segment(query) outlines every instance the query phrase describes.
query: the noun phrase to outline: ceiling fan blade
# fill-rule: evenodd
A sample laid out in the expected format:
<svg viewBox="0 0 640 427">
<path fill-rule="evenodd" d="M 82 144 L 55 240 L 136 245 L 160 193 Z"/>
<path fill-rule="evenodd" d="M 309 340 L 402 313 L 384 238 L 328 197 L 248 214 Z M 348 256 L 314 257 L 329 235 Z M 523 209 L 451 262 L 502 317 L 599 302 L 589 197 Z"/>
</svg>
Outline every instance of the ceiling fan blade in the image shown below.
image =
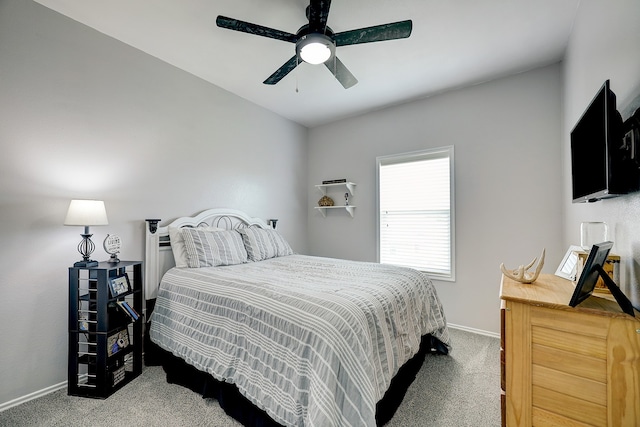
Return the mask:
<svg viewBox="0 0 640 427">
<path fill-rule="evenodd" d="M 410 36 L 412 29 L 412 20 L 408 20 L 369 27 L 337 33 L 334 35 L 336 46 L 342 46 L 351 45 L 397 39 L 406 38 Z"/>
<path fill-rule="evenodd" d="M 307 11 L 309 22 L 309 28 L 313 33 L 313 31 L 324 32 L 326 26 L 330 8 L 331 0 L 311 0 Z"/>
<path fill-rule="evenodd" d="M 295 55 L 277 70 L 262 83 L 269 85 L 274 85 L 277 83 L 287 75 L 294 69 L 295 69 L 298 64 L 298 60 L 297 55 Z"/>
<path fill-rule="evenodd" d="M 223 28 L 247 33 L 294 43 L 297 41 L 297 35 L 274 29 L 243 21 L 219 15 L 216 20 L 217 26 Z"/>
<path fill-rule="evenodd" d="M 358 83 L 358 81 L 353 75 L 339 59 L 335 55 L 334 58 L 324 63 L 326 66 L 346 90 Z"/>
</svg>

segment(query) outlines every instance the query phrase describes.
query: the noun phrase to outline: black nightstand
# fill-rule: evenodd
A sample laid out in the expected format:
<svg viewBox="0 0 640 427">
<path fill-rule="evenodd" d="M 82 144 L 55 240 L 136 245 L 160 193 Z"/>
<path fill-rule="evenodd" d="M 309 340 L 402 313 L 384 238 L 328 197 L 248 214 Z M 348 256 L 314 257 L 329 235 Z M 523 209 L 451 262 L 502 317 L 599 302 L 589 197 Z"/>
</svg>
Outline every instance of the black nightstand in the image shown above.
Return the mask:
<svg viewBox="0 0 640 427">
<path fill-rule="evenodd" d="M 142 373 L 143 314 L 143 282 L 141 261 L 121 261 L 117 263 L 101 262 L 96 267 L 69 267 L 69 322 L 68 395 L 98 398 L 106 398 Z M 126 305 L 132 308 L 132 312 L 127 310 Z"/>
</svg>

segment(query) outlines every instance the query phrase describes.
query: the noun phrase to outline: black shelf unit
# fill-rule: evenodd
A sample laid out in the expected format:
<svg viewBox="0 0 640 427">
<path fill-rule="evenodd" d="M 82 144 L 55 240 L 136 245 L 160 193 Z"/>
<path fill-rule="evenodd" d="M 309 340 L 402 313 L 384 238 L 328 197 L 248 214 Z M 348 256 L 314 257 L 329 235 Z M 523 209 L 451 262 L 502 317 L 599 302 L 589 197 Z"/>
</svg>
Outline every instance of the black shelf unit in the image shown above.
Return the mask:
<svg viewBox="0 0 640 427">
<path fill-rule="evenodd" d="M 69 267 L 69 308 L 68 395 L 97 398 L 106 398 L 142 373 L 143 314 L 143 282 L 141 261 L 121 261 L 117 263 L 101 262 L 95 267 Z M 130 290 L 113 298 L 109 289 L 109 279 L 124 275 L 128 275 Z M 117 306 L 117 301 L 125 301 L 141 316 L 135 322 Z M 122 338 L 127 345 L 112 345 L 118 338 Z"/>
</svg>

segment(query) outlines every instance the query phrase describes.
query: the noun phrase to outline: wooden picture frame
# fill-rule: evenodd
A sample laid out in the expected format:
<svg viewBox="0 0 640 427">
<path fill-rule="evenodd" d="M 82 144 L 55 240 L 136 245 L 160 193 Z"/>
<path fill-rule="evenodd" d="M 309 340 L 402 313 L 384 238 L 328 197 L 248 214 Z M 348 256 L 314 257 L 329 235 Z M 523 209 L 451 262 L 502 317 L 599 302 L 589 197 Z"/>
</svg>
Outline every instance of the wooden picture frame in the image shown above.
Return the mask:
<svg viewBox="0 0 640 427">
<path fill-rule="evenodd" d="M 108 285 L 111 296 L 114 298 L 127 293 L 130 292 L 131 288 L 128 276 L 126 273 L 113 277 L 108 278 Z"/>
<path fill-rule="evenodd" d="M 555 273 L 555 275 L 575 282 L 577 272 L 578 256 L 577 252 L 582 251 L 582 247 L 575 245 L 571 245 L 566 252 Z"/>
</svg>

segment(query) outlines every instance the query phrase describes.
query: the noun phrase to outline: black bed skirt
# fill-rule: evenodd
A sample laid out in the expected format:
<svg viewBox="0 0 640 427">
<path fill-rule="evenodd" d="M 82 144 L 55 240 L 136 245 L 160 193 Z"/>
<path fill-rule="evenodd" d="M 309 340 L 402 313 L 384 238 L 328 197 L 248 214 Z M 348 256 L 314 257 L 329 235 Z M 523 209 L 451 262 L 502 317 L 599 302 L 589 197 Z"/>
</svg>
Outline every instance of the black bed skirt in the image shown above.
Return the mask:
<svg viewBox="0 0 640 427">
<path fill-rule="evenodd" d="M 145 341 L 145 362 L 146 366 L 162 365 L 167 377 L 167 382 L 177 384 L 186 387 L 199 394 L 204 398 L 215 398 L 227 414 L 241 423 L 244 427 L 282 427 L 262 410 L 258 408 L 240 393 L 235 385 L 216 380 L 210 375 L 198 370 L 177 357 L 153 344 L 149 339 Z M 448 348 L 438 340 L 430 335 L 424 335 L 422 339 L 420 351 L 402 367 L 392 380 L 389 388 L 382 399 L 378 403 L 376 409 L 376 421 L 378 426 L 384 425 L 392 418 L 403 399 L 408 388 L 414 380 L 423 363 L 426 353 L 448 354 Z"/>
</svg>

